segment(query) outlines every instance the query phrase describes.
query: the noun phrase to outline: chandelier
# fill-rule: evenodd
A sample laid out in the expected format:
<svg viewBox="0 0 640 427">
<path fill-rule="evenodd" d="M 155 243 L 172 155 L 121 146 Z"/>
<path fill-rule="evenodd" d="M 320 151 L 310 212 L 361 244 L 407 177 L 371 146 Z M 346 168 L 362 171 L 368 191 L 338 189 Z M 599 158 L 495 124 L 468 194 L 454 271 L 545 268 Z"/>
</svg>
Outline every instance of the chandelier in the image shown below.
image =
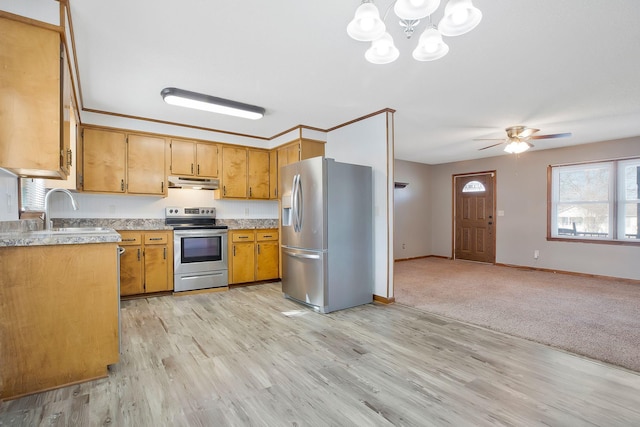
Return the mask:
<svg viewBox="0 0 640 427">
<path fill-rule="evenodd" d="M 413 58 L 419 61 L 432 61 L 441 58 L 449 52 L 449 46 L 443 41 L 442 36 L 455 36 L 467 33 L 476 27 L 482 18 L 482 12 L 473 6 L 471 0 L 449 0 L 445 8 L 443 17 L 436 26 L 431 21 L 431 14 L 437 10 L 440 5 L 440 0 L 395 0 L 387 9 L 382 20 L 378 9 L 371 0 L 362 0 L 361 4 L 357 9 L 354 17 L 347 27 L 347 32 L 354 40 L 371 42 L 371 46 L 365 53 L 366 60 L 375 64 L 385 64 L 395 61 L 399 56 L 399 50 L 395 47 L 392 37 L 386 30 L 384 21 L 392 5 L 407 38 L 411 38 L 421 20 L 428 17 L 427 27 L 420 36 L 416 47 L 413 52 Z"/>
</svg>

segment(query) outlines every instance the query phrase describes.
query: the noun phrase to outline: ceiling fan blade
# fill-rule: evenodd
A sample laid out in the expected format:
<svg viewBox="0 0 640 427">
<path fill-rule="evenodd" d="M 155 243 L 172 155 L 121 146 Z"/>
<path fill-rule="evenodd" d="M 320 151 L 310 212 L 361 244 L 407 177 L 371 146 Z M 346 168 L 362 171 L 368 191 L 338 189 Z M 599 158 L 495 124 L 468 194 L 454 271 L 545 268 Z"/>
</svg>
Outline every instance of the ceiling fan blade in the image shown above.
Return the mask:
<svg viewBox="0 0 640 427">
<path fill-rule="evenodd" d="M 504 141 L 500 142 L 496 144 L 494 144 L 478 149 L 478 151 L 480 151 L 490 148 L 500 145 L 504 143 Z"/>
<path fill-rule="evenodd" d="M 560 133 L 556 134 L 550 134 L 544 135 L 532 136 L 528 139 L 548 139 L 561 138 L 568 137 L 572 136 L 572 133 Z"/>
<path fill-rule="evenodd" d="M 474 141 L 504 141 L 504 138 L 475 138 Z"/>
</svg>

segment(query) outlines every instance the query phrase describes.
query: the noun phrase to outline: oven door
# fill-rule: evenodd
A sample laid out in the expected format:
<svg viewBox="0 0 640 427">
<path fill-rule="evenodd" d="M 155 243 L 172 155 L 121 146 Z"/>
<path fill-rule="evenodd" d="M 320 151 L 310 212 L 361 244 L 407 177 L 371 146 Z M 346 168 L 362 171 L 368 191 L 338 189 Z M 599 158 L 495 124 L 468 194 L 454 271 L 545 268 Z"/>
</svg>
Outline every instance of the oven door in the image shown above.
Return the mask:
<svg viewBox="0 0 640 427">
<path fill-rule="evenodd" d="M 197 273 L 217 271 L 227 269 L 227 229 L 189 229 L 187 230 L 174 230 L 174 274 Z"/>
</svg>

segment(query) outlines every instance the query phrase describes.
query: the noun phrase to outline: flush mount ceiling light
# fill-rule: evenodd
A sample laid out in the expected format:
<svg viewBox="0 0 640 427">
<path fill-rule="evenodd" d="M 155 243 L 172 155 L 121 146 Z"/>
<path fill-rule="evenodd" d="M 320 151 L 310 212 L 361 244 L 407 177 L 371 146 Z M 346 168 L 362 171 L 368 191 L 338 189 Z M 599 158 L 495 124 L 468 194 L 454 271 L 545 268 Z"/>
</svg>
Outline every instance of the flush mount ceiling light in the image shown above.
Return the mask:
<svg viewBox="0 0 640 427">
<path fill-rule="evenodd" d="M 428 25 L 420 37 L 417 45 L 413 52 L 413 58 L 419 61 L 432 61 L 441 58 L 449 52 L 449 46 L 443 41 L 442 36 L 455 36 L 464 34 L 475 28 L 483 17 L 481 11 L 474 7 L 471 0 L 449 0 L 444 10 L 444 15 L 437 26 L 431 23 L 431 14 L 437 10 L 440 5 L 440 0 L 394 0 L 387 8 L 383 18 L 380 18 L 380 14 L 372 0 L 362 0 L 361 4 L 357 9 L 354 17 L 347 27 L 347 32 L 354 40 L 371 42 L 371 47 L 365 52 L 365 58 L 370 62 L 376 64 L 385 64 L 395 61 L 399 56 L 399 50 L 395 47 L 391 35 L 387 32 L 384 21 L 392 5 L 407 38 L 411 38 L 419 24 L 421 19 L 428 17 Z"/>
<path fill-rule="evenodd" d="M 166 103 L 173 105 L 196 109 L 255 120 L 263 117 L 266 109 L 256 106 L 216 97 L 171 87 L 162 90 L 161 95 Z"/>
</svg>

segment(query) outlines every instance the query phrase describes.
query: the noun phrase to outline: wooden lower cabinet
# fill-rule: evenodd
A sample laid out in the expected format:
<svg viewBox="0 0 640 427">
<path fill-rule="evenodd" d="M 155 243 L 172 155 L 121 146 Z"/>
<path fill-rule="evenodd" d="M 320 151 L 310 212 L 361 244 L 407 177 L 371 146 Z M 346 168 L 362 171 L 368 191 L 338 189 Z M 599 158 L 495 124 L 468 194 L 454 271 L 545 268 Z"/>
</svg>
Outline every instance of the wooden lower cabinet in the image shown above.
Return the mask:
<svg viewBox="0 0 640 427">
<path fill-rule="evenodd" d="M 279 254 L 278 233 L 277 229 L 253 229 L 249 230 L 229 230 L 229 284 L 236 284 L 275 279 L 279 278 Z"/>
<path fill-rule="evenodd" d="M 122 237 L 120 244 L 125 250 L 121 257 L 120 280 L 120 290 L 121 296 L 126 296 L 169 291 L 173 291 L 173 240 L 172 231 L 141 231 L 123 230 L 118 232 Z"/>
<path fill-rule="evenodd" d="M 0 270 L 2 274 L 0 290 L 0 401 L 53 388 L 107 376 L 107 366 L 119 362 L 119 346 L 117 270 L 118 244 L 113 243 L 71 244 L 13 247 L 0 247 Z"/>
</svg>

